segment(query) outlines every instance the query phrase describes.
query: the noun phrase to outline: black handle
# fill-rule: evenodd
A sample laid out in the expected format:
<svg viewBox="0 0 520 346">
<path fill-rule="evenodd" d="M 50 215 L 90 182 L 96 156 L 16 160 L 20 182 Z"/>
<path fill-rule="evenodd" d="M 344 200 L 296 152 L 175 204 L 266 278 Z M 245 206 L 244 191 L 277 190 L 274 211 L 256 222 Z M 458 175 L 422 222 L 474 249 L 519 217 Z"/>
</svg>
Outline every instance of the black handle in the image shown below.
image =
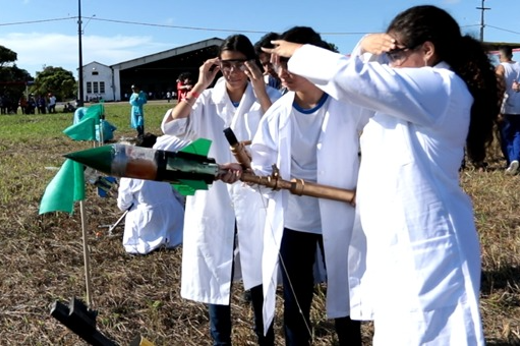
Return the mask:
<svg viewBox="0 0 520 346">
<path fill-rule="evenodd" d="M 227 128 L 223 131 L 227 140 L 231 146 L 234 146 L 239 143 L 232 129 L 231 128 Z"/>
</svg>

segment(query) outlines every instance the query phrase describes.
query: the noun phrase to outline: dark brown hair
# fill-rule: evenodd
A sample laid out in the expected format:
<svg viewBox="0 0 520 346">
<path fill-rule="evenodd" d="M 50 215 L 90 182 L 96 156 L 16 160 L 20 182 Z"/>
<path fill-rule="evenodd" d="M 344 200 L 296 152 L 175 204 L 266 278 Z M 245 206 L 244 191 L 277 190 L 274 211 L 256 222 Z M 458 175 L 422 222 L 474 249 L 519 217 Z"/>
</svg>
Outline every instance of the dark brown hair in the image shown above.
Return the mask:
<svg viewBox="0 0 520 346">
<path fill-rule="evenodd" d="M 496 77 L 495 70 L 482 44 L 468 35 L 462 36 L 459 25 L 449 13 L 437 7 L 428 5 L 413 7 L 397 15 L 388 27 L 387 32 L 396 35 L 399 39 L 400 43 L 408 47 L 415 47 L 429 40 L 435 47 L 435 51 L 440 59 L 450 65 L 451 69 L 465 82 L 474 99 L 471 111 L 471 117 L 469 131 L 466 141 L 466 147 L 469 158 L 474 162 L 480 162 L 484 160 L 486 153 L 486 148 L 491 142 L 493 138 L 493 126 L 499 112 L 502 93 Z"/>
<path fill-rule="evenodd" d="M 257 57 L 253 45 L 249 39 L 245 35 L 239 34 L 235 34 L 237 35 L 232 35 L 226 38 L 224 42 L 221 45 L 219 51 L 219 57 L 222 52 L 227 50 L 230 51 L 237 51 L 245 55 L 247 60 L 255 60 Z"/>
</svg>

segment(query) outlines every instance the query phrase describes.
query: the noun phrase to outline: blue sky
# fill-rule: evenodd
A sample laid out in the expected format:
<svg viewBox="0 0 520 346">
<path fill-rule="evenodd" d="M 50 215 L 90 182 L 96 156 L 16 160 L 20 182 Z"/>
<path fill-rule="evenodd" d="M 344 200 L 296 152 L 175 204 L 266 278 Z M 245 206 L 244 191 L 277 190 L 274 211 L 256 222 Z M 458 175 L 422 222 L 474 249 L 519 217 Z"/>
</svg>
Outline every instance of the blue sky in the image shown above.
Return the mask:
<svg viewBox="0 0 520 346">
<path fill-rule="evenodd" d="M 83 21 L 83 64 L 95 61 L 109 65 L 214 37 L 224 38 L 234 33 L 245 33 L 254 43 L 267 31 L 281 32 L 295 25 L 309 25 L 322 34 L 324 39 L 337 45 L 342 53 L 349 53 L 364 33 L 384 31 L 391 19 L 399 12 L 411 6 L 423 4 L 431 4 L 444 8 L 456 18 L 465 33 L 479 35 L 481 11 L 475 8 L 481 6 L 481 0 L 440 0 L 427 2 L 411 0 L 311 0 L 255 1 L 223 0 L 219 1 L 163 0 L 137 1 L 107 0 L 81 0 Z M 18 67 L 28 70 L 33 76 L 45 65 L 60 66 L 75 73 L 78 66 L 78 27 L 76 18 L 78 14 L 78 0 L 2 0 L 0 7 L 0 44 L 18 53 Z M 485 12 L 485 40 L 492 41 L 520 42 L 520 0 L 485 0 L 485 6 L 492 9 Z M 144 23 L 152 25 L 140 25 L 131 23 Z"/>
</svg>

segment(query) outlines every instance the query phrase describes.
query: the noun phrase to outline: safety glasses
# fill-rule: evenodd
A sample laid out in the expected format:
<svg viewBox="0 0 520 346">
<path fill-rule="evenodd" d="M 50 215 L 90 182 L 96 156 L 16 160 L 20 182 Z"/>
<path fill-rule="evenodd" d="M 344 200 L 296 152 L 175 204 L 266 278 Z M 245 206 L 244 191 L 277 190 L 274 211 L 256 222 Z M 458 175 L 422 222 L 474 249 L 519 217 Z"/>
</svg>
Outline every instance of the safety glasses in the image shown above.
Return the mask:
<svg viewBox="0 0 520 346">
<path fill-rule="evenodd" d="M 220 60 L 219 62 L 221 70 L 224 73 L 230 73 L 233 71 L 245 71 L 247 67 L 245 65 L 245 61 L 246 63 L 247 59 L 231 59 L 229 60 Z"/>
<path fill-rule="evenodd" d="M 421 45 L 416 45 L 412 47 L 407 47 L 397 48 L 386 52 L 386 55 L 390 63 L 398 66 L 404 63 L 408 58 L 411 52 L 420 46 Z"/>
</svg>

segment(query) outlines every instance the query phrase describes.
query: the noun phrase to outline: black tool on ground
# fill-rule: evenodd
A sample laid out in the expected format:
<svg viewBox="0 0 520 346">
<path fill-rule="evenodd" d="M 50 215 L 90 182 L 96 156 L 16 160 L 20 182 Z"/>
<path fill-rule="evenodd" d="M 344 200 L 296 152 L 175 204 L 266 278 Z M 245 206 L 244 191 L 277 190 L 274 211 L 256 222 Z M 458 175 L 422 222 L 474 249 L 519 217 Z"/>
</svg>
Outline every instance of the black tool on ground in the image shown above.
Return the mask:
<svg viewBox="0 0 520 346">
<path fill-rule="evenodd" d="M 68 306 L 59 301 L 54 302 L 51 309 L 51 316 L 52 316 L 89 344 L 95 346 L 117 346 L 117 343 L 114 342 L 97 330 L 96 323 L 97 311 L 90 310 L 82 301 L 73 297 Z"/>
</svg>

